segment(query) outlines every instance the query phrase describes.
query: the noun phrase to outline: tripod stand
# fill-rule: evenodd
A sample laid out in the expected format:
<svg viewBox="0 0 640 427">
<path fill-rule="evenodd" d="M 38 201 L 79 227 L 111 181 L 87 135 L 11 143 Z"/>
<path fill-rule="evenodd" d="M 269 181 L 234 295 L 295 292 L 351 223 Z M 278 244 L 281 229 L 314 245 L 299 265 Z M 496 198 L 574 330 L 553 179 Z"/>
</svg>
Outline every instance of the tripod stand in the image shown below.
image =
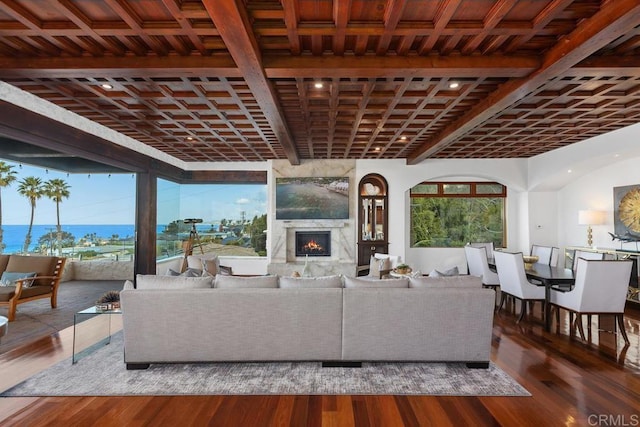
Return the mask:
<svg viewBox="0 0 640 427">
<path fill-rule="evenodd" d="M 195 222 L 194 222 L 190 231 L 188 240 L 183 244 L 184 256 L 181 268 L 181 272 L 185 271 L 188 265 L 187 258 L 193 254 L 193 248 L 197 246 L 200 247 L 201 254 L 204 254 L 204 252 L 201 241 L 196 228 Z"/>
</svg>

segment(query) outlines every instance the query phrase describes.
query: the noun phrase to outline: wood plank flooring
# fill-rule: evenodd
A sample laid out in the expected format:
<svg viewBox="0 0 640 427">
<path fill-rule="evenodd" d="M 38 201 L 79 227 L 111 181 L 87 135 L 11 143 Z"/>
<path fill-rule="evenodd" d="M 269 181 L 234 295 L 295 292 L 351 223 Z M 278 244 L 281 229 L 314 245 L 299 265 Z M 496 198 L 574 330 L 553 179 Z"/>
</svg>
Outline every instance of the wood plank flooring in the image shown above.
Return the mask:
<svg viewBox="0 0 640 427">
<path fill-rule="evenodd" d="M 621 338 L 612 333 L 597 330 L 598 316 L 594 316 L 590 343 L 568 337 L 566 316 L 562 317 L 559 333 L 545 333 L 536 319 L 516 324 L 513 314 L 502 312 L 495 316 L 492 346 L 492 360 L 529 390 L 533 397 L 375 396 L 161 396 L 0 398 L 0 425 L 5 426 L 174 426 L 432 426 L 595 426 L 614 425 L 634 426 L 640 424 L 640 312 L 630 309 L 624 318 L 631 343 L 626 349 Z M 55 336 L 0 356 L 0 390 L 4 390 L 32 373 L 70 356 L 73 332 L 67 329 Z"/>
</svg>

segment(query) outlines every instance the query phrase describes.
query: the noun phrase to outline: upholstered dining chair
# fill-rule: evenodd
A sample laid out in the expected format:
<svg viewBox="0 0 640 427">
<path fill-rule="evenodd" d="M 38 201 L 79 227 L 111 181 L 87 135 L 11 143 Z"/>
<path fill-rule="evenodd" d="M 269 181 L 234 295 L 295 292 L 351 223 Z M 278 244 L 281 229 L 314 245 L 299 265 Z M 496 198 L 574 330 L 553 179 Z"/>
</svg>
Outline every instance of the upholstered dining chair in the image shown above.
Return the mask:
<svg viewBox="0 0 640 427">
<path fill-rule="evenodd" d="M 557 267 L 559 259 L 560 251 L 561 250 L 557 247 L 552 247 L 551 256 L 549 264 L 552 267 Z"/>
<path fill-rule="evenodd" d="M 487 258 L 493 258 L 494 247 L 494 243 L 492 242 L 472 242 L 467 245 L 469 246 L 479 248 L 483 248 L 485 249 Z"/>
<path fill-rule="evenodd" d="M 543 264 L 550 265 L 551 261 L 552 251 L 553 248 L 549 246 L 533 245 L 531 247 L 530 255 L 539 257 L 538 263 Z"/>
<path fill-rule="evenodd" d="M 577 262 L 579 258 L 590 260 L 604 260 L 604 253 L 593 252 L 587 251 L 575 250 L 572 266 L 573 271 L 575 272 L 577 267 Z"/>
<path fill-rule="evenodd" d="M 500 251 L 496 251 L 494 254 L 495 263 L 500 282 L 500 286 L 502 294 L 498 310 L 502 308 L 507 295 L 511 296 L 517 299 L 521 300 L 521 311 L 517 321 L 518 324 L 527 314 L 527 306 L 532 304 L 537 301 L 542 302 L 542 313 L 544 313 L 545 295 L 545 290 L 544 286 L 536 286 L 528 281 L 525 272 L 523 257 L 522 253 L 512 253 Z"/>
<path fill-rule="evenodd" d="M 474 247 L 467 244 L 464 249 L 470 275 L 480 277 L 482 281 L 483 287 L 491 288 L 497 291 L 500 284 L 498 276 L 495 272 L 491 271 L 488 264 L 487 254 L 484 247 Z"/>
<path fill-rule="evenodd" d="M 579 331 L 581 338 L 585 339 L 584 331 L 582 323 L 582 315 L 603 314 L 610 314 L 615 316 L 618 326 L 626 344 L 630 344 L 624 325 L 624 311 L 633 261 L 629 260 L 589 260 L 581 258 L 576 259 L 575 286 L 570 290 L 551 286 L 550 302 L 556 310 L 556 322 L 559 323 L 559 308 L 563 308 L 569 311 L 570 316 L 569 320 L 570 336 L 574 336 L 575 327 Z M 591 323 L 589 319 L 587 328 L 591 328 Z M 573 314 L 577 315 L 574 321 Z"/>
</svg>

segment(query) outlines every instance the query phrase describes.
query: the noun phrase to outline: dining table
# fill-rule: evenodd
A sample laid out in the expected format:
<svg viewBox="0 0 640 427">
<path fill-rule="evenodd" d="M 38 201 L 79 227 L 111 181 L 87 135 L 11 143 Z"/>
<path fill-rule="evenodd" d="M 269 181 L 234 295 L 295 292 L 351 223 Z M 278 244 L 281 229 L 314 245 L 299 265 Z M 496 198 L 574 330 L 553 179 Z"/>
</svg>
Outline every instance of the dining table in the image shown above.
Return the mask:
<svg viewBox="0 0 640 427">
<path fill-rule="evenodd" d="M 527 278 L 533 285 L 544 286 L 545 290 L 544 323 L 544 327 L 545 331 L 550 332 L 551 328 L 551 308 L 550 301 L 551 289 L 553 285 L 563 285 L 571 288 L 575 281 L 574 273 L 572 269 L 559 266 L 554 267 L 547 264 L 540 263 L 536 263 L 525 267 L 525 273 Z M 490 268 L 495 271 L 495 263 L 492 257 L 488 260 Z"/>
<path fill-rule="evenodd" d="M 573 285 L 575 281 L 573 269 L 561 267 L 554 267 L 546 264 L 536 263 L 529 268 L 525 268 L 525 273 L 527 277 L 532 284 L 537 285 L 536 280 L 540 285 L 545 287 L 545 299 L 544 328 L 548 333 L 551 329 L 551 310 L 550 299 L 551 289 L 553 285 L 563 285 L 569 287 Z"/>
</svg>

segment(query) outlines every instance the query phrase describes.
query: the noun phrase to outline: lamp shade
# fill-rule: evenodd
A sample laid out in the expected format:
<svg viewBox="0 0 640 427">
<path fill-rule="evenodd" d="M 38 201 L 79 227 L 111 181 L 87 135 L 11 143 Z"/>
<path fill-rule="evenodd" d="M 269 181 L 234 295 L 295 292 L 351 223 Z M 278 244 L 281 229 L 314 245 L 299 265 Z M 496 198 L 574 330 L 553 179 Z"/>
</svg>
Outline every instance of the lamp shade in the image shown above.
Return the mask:
<svg viewBox="0 0 640 427">
<path fill-rule="evenodd" d="M 601 211 L 593 210 L 580 210 L 578 214 L 578 225 L 599 225 L 604 224 L 605 216 L 605 212 Z"/>
</svg>

